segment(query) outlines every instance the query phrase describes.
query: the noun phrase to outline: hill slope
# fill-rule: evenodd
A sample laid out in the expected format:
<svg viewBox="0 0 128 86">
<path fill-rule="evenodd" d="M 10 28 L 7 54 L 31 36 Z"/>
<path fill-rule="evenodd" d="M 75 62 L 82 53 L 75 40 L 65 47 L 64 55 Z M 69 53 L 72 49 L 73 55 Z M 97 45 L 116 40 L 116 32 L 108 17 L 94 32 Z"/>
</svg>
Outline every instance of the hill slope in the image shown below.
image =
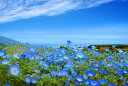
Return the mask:
<svg viewBox="0 0 128 86">
<path fill-rule="evenodd" d="M 17 43 L 21 43 L 19 42 L 14 40 L 0 35 L 0 44 L 6 44 L 4 45 L 8 44 Z"/>
</svg>

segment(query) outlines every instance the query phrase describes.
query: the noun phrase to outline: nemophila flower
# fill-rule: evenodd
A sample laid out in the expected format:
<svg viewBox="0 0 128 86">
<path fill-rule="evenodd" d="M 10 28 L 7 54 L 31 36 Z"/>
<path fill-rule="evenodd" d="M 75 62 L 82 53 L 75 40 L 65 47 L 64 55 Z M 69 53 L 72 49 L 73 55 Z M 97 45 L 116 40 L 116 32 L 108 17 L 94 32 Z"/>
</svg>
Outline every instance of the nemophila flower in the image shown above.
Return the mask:
<svg viewBox="0 0 128 86">
<path fill-rule="evenodd" d="M 96 48 L 96 46 L 91 46 L 91 49 L 95 50 Z"/>
<path fill-rule="evenodd" d="M 31 82 L 31 77 L 27 76 L 24 78 L 24 81 L 28 84 L 32 83 Z"/>
<path fill-rule="evenodd" d="M 126 66 L 126 63 L 118 63 L 119 66 L 124 67 Z"/>
<path fill-rule="evenodd" d="M 57 76 L 58 75 L 58 71 L 50 71 L 51 75 L 53 76 Z"/>
<path fill-rule="evenodd" d="M 76 70 L 72 70 L 71 73 L 74 77 L 75 76 L 77 75 L 77 71 Z"/>
<path fill-rule="evenodd" d="M 79 85 L 81 83 L 77 81 L 76 80 L 75 85 Z"/>
<path fill-rule="evenodd" d="M 7 55 L 2 56 L 2 58 L 9 58 L 11 56 L 9 54 Z"/>
<path fill-rule="evenodd" d="M 63 71 L 59 72 L 61 76 L 68 76 L 69 75 L 68 71 L 62 70 Z"/>
<path fill-rule="evenodd" d="M 100 82 L 100 84 L 106 84 L 107 82 L 107 80 L 105 79 L 101 79 Z"/>
<path fill-rule="evenodd" d="M 67 42 L 68 46 L 69 45 L 72 43 L 69 39 Z"/>
<path fill-rule="evenodd" d="M 5 84 L 5 86 L 13 86 L 10 84 Z"/>
<path fill-rule="evenodd" d="M 97 81 L 95 80 L 90 82 L 90 86 L 100 86 L 100 83 Z"/>
<path fill-rule="evenodd" d="M 121 76 L 122 76 L 123 72 L 124 71 L 117 69 L 118 70 L 114 70 Z"/>
<path fill-rule="evenodd" d="M 111 50 L 109 49 L 105 49 L 106 52 Z"/>
<path fill-rule="evenodd" d="M 10 60 L 8 59 L 4 59 L 6 60 L 2 60 L 1 63 L 4 65 L 8 65 L 10 62 Z"/>
<path fill-rule="evenodd" d="M 69 69 L 74 67 L 74 66 L 73 62 L 68 62 L 70 63 L 67 63 L 63 66 Z"/>
<path fill-rule="evenodd" d="M 48 65 L 45 63 L 40 67 L 46 70 L 49 69 L 49 65 Z"/>
<path fill-rule="evenodd" d="M 44 60 L 44 56 L 42 54 L 39 59 L 42 60 Z M 48 58 L 49 58 L 49 57 L 48 56 Z"/>
<path fill-rule="evenodd" d="M 68 56 L 67 55 L 63 56 L 64 59 L 69 60 L 71 56 Z"/>
<path fill-rule="evenodd" d="M 88 56 L 81 51 L 79 51 L 75 54 L 75 58 L 82 58 L 80 59 L 84 58 L 88 58 Z"/>
<path fill-rule="evenodd" d="M 106 59 L 113 61 L 114 59 L 113 60 L 112 56 L 110 56 Z"/>
<path fill-rule="evenodd" d="M 88 48 L 88 51 L 92 51 L 92 49 L 90 48 Z"/>
<path fill-rule="evenodd" d="M 31 83 L 37 83 L 38 81 L 38 79 L 34 79 L 36 78 L 32 79 L 31 78 Z"/>
<path fill-rule="evenodd" d="M 90 71 L 86 72 L 87 75 L 91 77 L 93 77 L 97 74 L 93 73 L 95 72 Z"/>
<path fill-rule="evenodd" d="M 94 52 L 95 56 L 99 56 L 101 54 L 98 52 Z"/>
<path fill-rule="evenodd" d="M 77 76 L 75 77 L 78 82 L 80 83 L 84 81 L 84 78 L 80 76 Z"/>
<path fill-rule="evenodd" d="M 14 53 L 16 54 L 13 54 L 13 58 L 19 59 L 20 57 L 18 53 Z"/>
<path fill-rule="evenodd" d="M 86 79 L 85 81 L 84 79 L 84 84 L 87 85 L 89 85 L 91 81 L 91 80 Z"/>
<path fill-rule="evenodd" d="M 10 74 L 11 74 L 17 77 L 21 72 L 20 67 L 19 65 L 10 65 L 9 70 Z"/>
<path fill-rule="evenodd" d="M 66 54 L 67 50 L 63 48 L 59 51 L 63 54 Z"/>
<path fill-rule="evenodd" d="M 128 74 L 128 70 L 124 70 L 126 69 L 122 70 L 122 71 L 124 74 Z"/>
<path fill-rule="evenodd" d="M 122 53 L 124 51 L 121 49 L 116 49 L 120 52 L 118 53 Z"/>
<path fill-rule="evenodd" d="M 65 85 L 70 85 L 70 82 L 65 82 Z"/>
<path fill-rule="evenodd" d="M 97 64 L 100 66 L 102 66 L 108 64 L 106 62 L 102 62 L 102 61 Z"/>
<path fill-rule="evenodd" d="M 108 74 L 108 71 L 106 70 L 101 70 L 100 68 L 100 72 L 103 73 Z"/>
<path fill-rule="evenodd" d="M 6 51 L 4 50 L 0 50 L 0 56 L 2 56 L 6 55 Z"/>
<path fill-rule="evenodd" d="M 52 63 L 51 61 L 47 60 L 46 59 L 46 63 L 49 65 L 53 64 Z"/>
<path fill-rule="evenodd" d="M 25 59 L 26 58 L 26 54 L 21 54 L 20 59 L 21 60 Z"/>
<path fill-rule="evenodd" d="M 100 70 L 100 68 L 98 67 L 92 66 L 92 69 L 96 71 Z"/>
</svg>

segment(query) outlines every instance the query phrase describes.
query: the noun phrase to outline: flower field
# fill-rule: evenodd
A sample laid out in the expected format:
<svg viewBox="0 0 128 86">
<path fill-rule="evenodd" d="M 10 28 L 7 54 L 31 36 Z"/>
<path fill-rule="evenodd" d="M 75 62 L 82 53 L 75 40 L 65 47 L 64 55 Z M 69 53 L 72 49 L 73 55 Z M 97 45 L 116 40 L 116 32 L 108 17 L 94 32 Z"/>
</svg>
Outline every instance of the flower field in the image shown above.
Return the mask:
<svg viewBox="0 0 128 86">
<path fill-rule="evenodd" d="M 87 48 L 87 46 L 79 48 L 77 47 L 72 46 L 71 41 L 67 41 L 67 46 L 64 46 L 67 48 L 41 49 L 35 48 L 28 46 L 28 47 L 21 45 L 15 44 L 9 45 L 6 47 L 1 49 L 0 52 L 0 86 L 128 86 L 128 52 L 120 49 L 118 49 L 118 52 L 113 52 L 109 49 L 105 49 L 106 52 L 99 52 L 99 50 L 94 46 L 90 47 L 92 48 Z M 84 52 L 83 49 L 88 49 Z M 112 47 L 114 48 L 116 45 Z"/>
</svg>

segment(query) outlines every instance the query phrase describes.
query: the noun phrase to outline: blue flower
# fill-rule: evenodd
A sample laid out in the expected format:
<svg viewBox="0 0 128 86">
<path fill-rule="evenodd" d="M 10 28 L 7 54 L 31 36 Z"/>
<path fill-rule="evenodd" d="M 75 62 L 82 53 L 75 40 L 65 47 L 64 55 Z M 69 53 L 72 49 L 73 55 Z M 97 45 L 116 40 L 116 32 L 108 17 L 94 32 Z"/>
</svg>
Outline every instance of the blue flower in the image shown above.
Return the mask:
<svg viewBox="0 0 128 86">
<path fill-rule="evenodd" d="M 92 69 L 96 71 L 101 69 L 98 67 L 92 66 Z"/>
<path fill-rule="evenodd" d="M 128 74 L 128 71 L 126 70 L 122 70 L 123 73 Z"/>
<path fill-rule="evenodd" d="M 13 53 L 13 58 L 15 58 L 19 59 L 19 55 L 20 54 L 16 53 L 14 55 Z"/>
<path fill-rule="evenodd" d="M 88 56 L 81 51 L 78 51 L 75 55 L 76 58 L 82 58 L 80 59 L 84 58 L 88 58 Z"/>
<path fill-rule="evenodd" d="M 11 74 L 17 77 L 21 72 L 19 65 L 10 65 L 9 70 L 10 74 Z"/>
<path fill-rule="evenodd" d="M 122 53 L 124 51 L 122 49 L 118 49 L 119 53 Z"/>
<path fill-rule="evenodd" d="M 80 76 L 76 76 L 76 80 L 80 83 L 84 81 L 84 78 Z"/>
<path fill-rule="evenodd" d="M 95 50 L 96 48 L 96 46 L 91 46 L 91 49 Z"/>
<path fill-rule="evenodd" d="M 117 70 L 119 69 L 115 70 L 121 77 L 123 73 L 123 71 L 121 70 Z"/>
<path fill-rule="evenodd" d="M 27 84 L 30 84 L 31 82 L 31 77 L 27 76 L 26 76 L 24 80 Z"/>
<path fill-rule="evenodd" d="M 26 54 L 22 54 L 20 57 L 20 60 L 22 60 L 26 58 Z"/>
<path fill-rule="evenodd" d="M 63 48 L 60 50 L 61 54 L 66 54 L 67 50 Z"/>
<path fill-rule="evenodd" d="M 10 55 L 5 55 L 3 56 L 1 57 L 3 58 L 10 58 Z"/>
<path fill-rule="evenodd" d="M 47 60 L 46 59 L 46 63 L 49 65 L 53 64 L 52 63 L 51 61 Z"/>
<path fill-rule="evenodd" d="M 88 71 L 87 74 L 88 76 L 93 77 L 96 75 L 94 72 Z"/>
<path fill-rule="evenodd" d="M 7 65 L 11 62 L 10 61 L 9 59 L 6 59 L 1 61 L 3 65 Z"/>
<path fill-rule="evenodd" d="M 37 83 L 38 81 L 38 79 L 35 79 L 35 78 L 31 80 L 31 83 Z"/>
<path fill-rule="evenodd" d="M 4 50 L 0 50 L 0 56 L 2 56 L 6 55 L 6 51 Z"/>
<path fill-rule="evenodd" d="M 59 72 L 61 76 L 68 76 L 69 73 L 67 71 L 63 70 L 60 72 Z"/>
<path fill-rule="evenodd" d="M 105 49 L 105 51 L 110 51 L 110 49 Z"/>
<path fill-rule="evenodd" d="M 63 57 L 63 58 L 67 60 L 71 57 L 69 56 L 67 56 L 67 55 Z"/>
<path fill-rule="evenodd" d="M 97 81 L 95 80 L 90 82 L 90 86 L 100 86 L 100 83 Z"/>
<path fill-rule="evenodd" d="M 81 84 L 77 81 L 74 83 L 77 85 Z"/>
<path fill-rule="evenodd" d="M 69 45 L 72 43 L 69 39 L 67 42 L 68 46 Z"/>
<path fill-rule="evenodd" d="M 70 63 L 67 63 L 63 66 L 69 69 L 73 67 L 74 66 L 73 62 L 68 62 Z"/>
<path fill-rule="evenodd" d="M 90 48 L 88 48 L 88 51 L 92 51 L 92 49 Z"/>
<path fill-rule="evenodd" d="M 101 81 L 100 79 L 100 83 L 103 84 L 107 83 L 107 80 L 106 79 L 102 79 Z"/>
<path fill-rule="evenodd" d="M 84 79 L 84 84 L 87 85 L 89 85 L 91 81 L 92 80 L 87 80 L 89 79 L 85 80 Z"/>
<path fill-rule="evenodd" d="M 102 73 L 108 74 L 108 71 L 106 70 L 100 70 L 101 74 Z"/>
<path fill-rule="evenodd" d="M 65 85 L 70 85 L 70 82 L 65 82 Z"/>
<path fill-rule="evenodd" d="M 77 71 L 73 70 L 72 69 L 71 73 L 74 77 L 75 76 L 77 75 Z"/>
<path fill-rule="evenodd" d="M 57 76 L 58 75 L 58 71 L 50 71 L 51 75 L 53 76 Z"/>
<path fill-rule="evenodd" d="M 10 84 L 5 84 L 5 86 L 13 86 Z"/>
</svg>

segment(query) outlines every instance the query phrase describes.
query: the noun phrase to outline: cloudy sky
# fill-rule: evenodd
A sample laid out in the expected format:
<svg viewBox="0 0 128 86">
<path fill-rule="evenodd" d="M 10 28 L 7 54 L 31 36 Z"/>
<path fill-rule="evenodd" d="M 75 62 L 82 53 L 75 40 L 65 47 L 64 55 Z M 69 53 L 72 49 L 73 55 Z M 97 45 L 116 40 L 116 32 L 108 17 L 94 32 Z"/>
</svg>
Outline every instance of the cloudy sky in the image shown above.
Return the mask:
<svg viewBox="0 0 128 86">
<path fill-rule="evenodd" d="M 79 43 L 107 44 L 128 44 L 128 0 L 0 0 L 0 35 L 2 35 L 24 43 L 41 44 L 62 44 L 66 43 L 67 40 L 71 40 L 74 44 Z"/>
</svg>

